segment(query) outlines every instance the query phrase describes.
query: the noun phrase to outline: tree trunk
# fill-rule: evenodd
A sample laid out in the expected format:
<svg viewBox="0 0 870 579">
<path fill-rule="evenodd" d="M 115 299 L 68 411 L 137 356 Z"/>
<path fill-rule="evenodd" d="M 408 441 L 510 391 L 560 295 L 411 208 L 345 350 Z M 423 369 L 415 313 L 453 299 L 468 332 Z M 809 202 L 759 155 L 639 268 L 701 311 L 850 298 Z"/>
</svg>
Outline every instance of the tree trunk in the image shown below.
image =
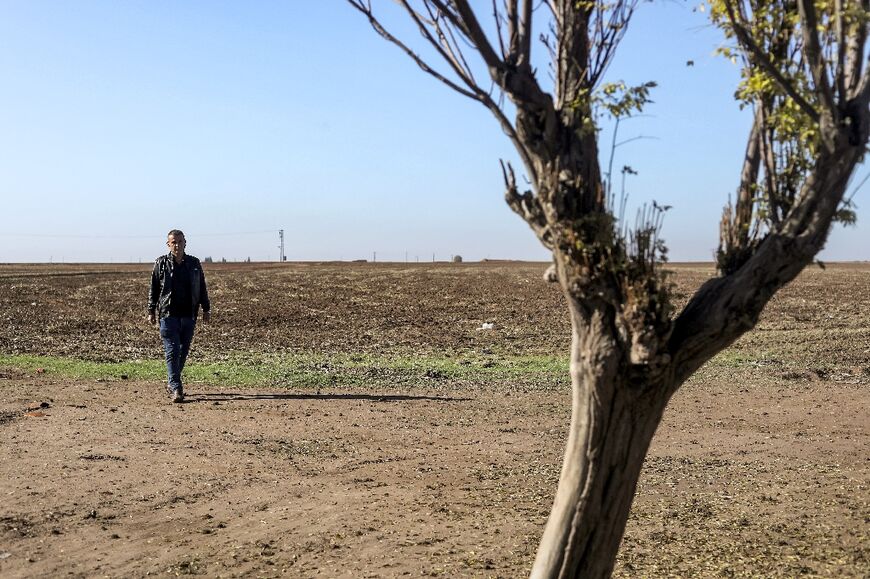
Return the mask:
<svg viewBox="0 0 870 579">
<path fill-rule="evenodd" d="M 572 417 L 559 485 L 552 510 L 541 541 L 531 575 L 535 579 L 610 577 L 617 551 L 622 538 L 644 458 L 667 401 L 667 390 L 639 379 L 633 382 L 628 353 L 622 350 L 617 339 L 612 314 L 604 304 L 590 305 L 589 300 L 581 301 L 569 297 L 572 325 L 571 372 L 573 392 Z"/>
</svg>

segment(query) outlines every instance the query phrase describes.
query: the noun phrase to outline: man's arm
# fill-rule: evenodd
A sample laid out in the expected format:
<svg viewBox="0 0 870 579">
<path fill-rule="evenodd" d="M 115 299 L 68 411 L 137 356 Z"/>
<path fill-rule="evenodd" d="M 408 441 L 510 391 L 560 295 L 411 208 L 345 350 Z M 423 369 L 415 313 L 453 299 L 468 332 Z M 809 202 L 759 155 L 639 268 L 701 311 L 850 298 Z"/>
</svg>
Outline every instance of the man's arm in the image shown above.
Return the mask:
<svg viewBox="0 0 870 579">
<path fill-rule="evenodd" d="M 200 293 L 200 301 L 203 311 L 203 323 L 210 323 L 210 303 L 204 271 L 201 264 L 199 268 L 201 278 L 200 283 L 201 292 Z"/>
<path fill-rule="evenodd" d="M 156 310 L 159 302 L 160 290 L 160 281 L 158 273 L 158 264 L 156 261 L 152 271 L 148 304 L 148 317 L 149 321 L 152 325 L 156 323 Z"/>
</svg>

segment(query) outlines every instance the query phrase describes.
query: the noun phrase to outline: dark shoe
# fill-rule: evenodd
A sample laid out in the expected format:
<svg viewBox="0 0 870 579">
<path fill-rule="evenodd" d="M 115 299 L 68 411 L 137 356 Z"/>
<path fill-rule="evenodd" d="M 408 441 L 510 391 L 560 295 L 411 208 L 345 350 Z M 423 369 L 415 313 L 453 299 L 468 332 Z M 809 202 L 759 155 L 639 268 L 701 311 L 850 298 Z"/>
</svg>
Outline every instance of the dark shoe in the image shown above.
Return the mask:
<svg viewBox="0 0 870 579">
<path fill-rule="evenodd" d="M 174 390 L 172 394 L 172 402 L 175 403 L 182 403 L 184 400 L 184 395 L 183 391 L 180 387 L 179 389 Z"/>
</svg>

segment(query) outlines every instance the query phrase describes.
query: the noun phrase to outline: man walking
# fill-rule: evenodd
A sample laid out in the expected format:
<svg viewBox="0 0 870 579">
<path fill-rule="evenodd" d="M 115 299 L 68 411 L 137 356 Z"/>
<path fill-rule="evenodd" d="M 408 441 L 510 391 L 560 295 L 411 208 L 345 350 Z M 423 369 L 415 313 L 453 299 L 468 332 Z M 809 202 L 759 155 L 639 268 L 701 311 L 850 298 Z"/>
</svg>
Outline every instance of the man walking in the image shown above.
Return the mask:
<svg viewBox="0 0 870 579">
<path fill-rule="evenodd" d="M 186 241 L 182 231 L 173 228 L 168 234 L 167 243 L 170 252 L 157 258 L 152 273 L 148 307 L 150 324 L 155 324 L 159 318 L 160 333 L 164 346 L 168 379 L 167 392 L 173 402 L 180 403 L 185 399 L 181 376 L 193 337 L 200 306 L 203 311 L 203 322 L 208 323 L 210 319 L 210 304 L 204 274 L 199 259 L 185 253 Z"/>
</svg>

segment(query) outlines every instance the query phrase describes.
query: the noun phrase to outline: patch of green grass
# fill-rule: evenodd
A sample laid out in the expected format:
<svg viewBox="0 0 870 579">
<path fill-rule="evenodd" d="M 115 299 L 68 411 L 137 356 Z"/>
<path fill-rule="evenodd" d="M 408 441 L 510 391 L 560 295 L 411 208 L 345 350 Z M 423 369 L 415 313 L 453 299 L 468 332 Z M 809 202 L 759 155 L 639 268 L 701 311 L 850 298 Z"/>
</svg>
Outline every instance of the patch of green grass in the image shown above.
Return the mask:
<svg viewBox="0 0 870 579">
<path fill-rule="evenodd" d="M 117 363 L 88 361 L 73 358 L 23 355 L 0 355 L 0 368 L 11 368 L 29 372 L 43 372 L 47 374 L 86 379 L 119 379 L 123 376 L 133 380 L 143 380 L 163 378 L 165 371 L 160 361 L 130 361 Z"/>
<path fill-rule="evenodd" d="M 185 369 L 185 380 L 190 383 L 207 383 L 216 386 L 288 386 L 316 388 L 367 385 L 432 385 L 455 382 L 470 382 L 478 384 L 515 383 L 526 385 L 549 385 L 568 380 L 568 358 L 536 356 L 514 356 L 471 354 L 452 357 L 414 356 L 378 356 L 367 354 L 312 355 L 313 354 L 231 356 L 221 360 L 189 363 Z M 102 362 L 59 357 L 16 355 L 0 355 L 0 368 L 13 368 L 29 373 L 43 372 L 47 374 L 79 379 L 129 380 L 164 380 L 166 369 L 162 360 Z"/>
<path fill-rule="evenodd" d="M 751 351 L 741 350 L 734 346 L 719 353 L 710 360 L 707 365 L 715 367 L 737 368 L 749 366 L 764 366 L 782 364 L 781 358 L 768 351 L 759 351 L 755 352 Z"/>
</svg>

